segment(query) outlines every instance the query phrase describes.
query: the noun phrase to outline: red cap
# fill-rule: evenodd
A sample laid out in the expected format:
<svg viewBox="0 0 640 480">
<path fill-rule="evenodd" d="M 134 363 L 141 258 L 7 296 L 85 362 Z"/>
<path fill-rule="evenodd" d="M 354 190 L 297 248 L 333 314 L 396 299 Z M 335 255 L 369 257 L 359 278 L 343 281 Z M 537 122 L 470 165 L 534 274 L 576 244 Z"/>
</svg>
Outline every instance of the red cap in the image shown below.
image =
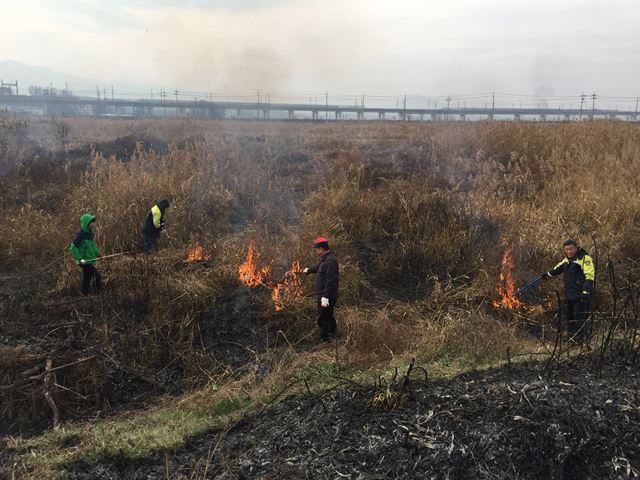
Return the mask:
<svg viewBox="0 0 640 480">
<path fill-rule="evenodd" d="M 328 249 L 329 248 L 329 244 L 327 239 L 323 237 L 318 237 L 314 242 L 314 248 L 324 248 Z"/>
</svg>

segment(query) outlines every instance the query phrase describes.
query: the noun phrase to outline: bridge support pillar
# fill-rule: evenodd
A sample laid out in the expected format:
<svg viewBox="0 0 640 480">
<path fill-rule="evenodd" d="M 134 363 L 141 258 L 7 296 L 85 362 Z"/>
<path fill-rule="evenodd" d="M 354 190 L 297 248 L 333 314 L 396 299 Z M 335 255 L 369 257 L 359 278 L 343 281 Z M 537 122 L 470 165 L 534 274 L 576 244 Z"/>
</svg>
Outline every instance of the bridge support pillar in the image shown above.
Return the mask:
<svg viewBox="0 0 640 480">
<path fill-rule="evenodd" d="M 288 112 L 288 116 L 289 120 L 294 120 L 295 118 L 295 111 L 293 110 L 289 110 Z"/>
<path fill-rule="evenodd" d="M 517 113 L 515 114 L 514 115 L 514 120 L 516 121 L 520 121 L 521 119 L 521 114 Z"/>
<path fill-rule="evenodd" d="M 341 118 L 341 112 L 337 111 L 335 111 L 334 114 L 335 116 L 335 120 L 340 120 Z"/>
<path fill-rule="evenodd" d="M 358 111 L 357 114 L 357 119 L 358 121 L 362 121 L 364 118 L 364 112 L 360 111 Z"/>
<path fill-rule="evenodd" d="M 379 120 L 385 120 L 385 113 L 383 112 L 378 112 L 378 116 Z"/>
<path fill-rule="evenodd" d="M 319 114 L 317 110 L 313 110 L 315 111 L 312 111 L 312 119 L 316 121 L 319 119 Z"/>
</svg>

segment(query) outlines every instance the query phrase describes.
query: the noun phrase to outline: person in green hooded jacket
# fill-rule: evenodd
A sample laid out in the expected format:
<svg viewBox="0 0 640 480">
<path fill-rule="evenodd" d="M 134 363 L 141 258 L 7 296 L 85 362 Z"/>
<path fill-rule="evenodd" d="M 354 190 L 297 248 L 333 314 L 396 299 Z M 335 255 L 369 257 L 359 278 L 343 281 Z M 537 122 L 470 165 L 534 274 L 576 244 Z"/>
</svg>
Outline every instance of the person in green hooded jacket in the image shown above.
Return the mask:
<svg viewBox="0 0 640 480">
<path fill-rule="evenodd" d="M 80 223 L 81 229 L 77 232 L 76 236 L 70 246 L 70 251 L 76 262 L 81 268 L 83 273 L 82 280 L 82 295 L 88 296 L 92 279 L 94 282 L 96 294 L 101 291 L 101 276 L 95 267 L 96 260 L 101 257 L 101 252 L 97 247 L 94 240 L 94 228 L 96 217 L 88 213 L 80 216 Z"/>
</svg>

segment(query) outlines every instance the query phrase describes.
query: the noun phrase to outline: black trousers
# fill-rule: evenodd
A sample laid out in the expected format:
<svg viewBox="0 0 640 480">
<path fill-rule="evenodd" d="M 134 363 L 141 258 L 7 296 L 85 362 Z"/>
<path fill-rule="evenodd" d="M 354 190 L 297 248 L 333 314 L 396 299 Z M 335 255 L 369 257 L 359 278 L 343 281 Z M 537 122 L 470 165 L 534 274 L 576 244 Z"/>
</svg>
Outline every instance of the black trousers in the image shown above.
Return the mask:
<svg viewBox="0 0 640 480">
<path fill-rule="evenodd" d="M 96 293 L 100 293 L 101 289 L 101 276 L 93 264 L 86 264 L 81 266 L 83 274 L 82 279 L 82 294 L 86 296 L 90 293 L 90 288 L 92 279 L 94 281 L 95 291 Z"/>
<path fill-rule="evenodd" d="M 149 232 L 142 230 L 142 234 L 144 241 L 143 247 L 145 252 L 157 251 L 158 247 L 158 236 L 156 232 Z"/>
<path fill-rule="evenodd" d="M 576 341 L 581 341 L 585 339 L 587 335 L 587 320 L 591 312 L 591 303 L 588 301 L 582 301 L 580 300 L 576 301 L 566 300 L 567 320 L 567 330 L 570 336 L 575 336 Z"/>
<path fill-rule="evenodd" d="M 334 310 L 336 302 L 335 300 L 330 299 L 329 303 L 329 307 L 323 308 L 319 298 L 317 303 L 319 316 L 317 321 L 321 340 L 326 341 L 330 341 L 331 339 L 336 337 L 337 329 L 336 320 L 334 316 Z"/>
</svg>

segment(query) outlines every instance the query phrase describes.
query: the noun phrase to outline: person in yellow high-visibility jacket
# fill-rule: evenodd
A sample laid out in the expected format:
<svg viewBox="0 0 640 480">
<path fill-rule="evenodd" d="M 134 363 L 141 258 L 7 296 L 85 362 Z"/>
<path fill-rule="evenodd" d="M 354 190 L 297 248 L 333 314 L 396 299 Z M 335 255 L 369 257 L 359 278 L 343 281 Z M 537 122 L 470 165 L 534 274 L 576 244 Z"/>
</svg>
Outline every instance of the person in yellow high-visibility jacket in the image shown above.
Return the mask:
<svg viewBox="0 0 640 480">
<path fill-rule="evenodd" d="M 162 199 L 155 205 L 149 211 L 142 229 L 142 234 L 144 238 L 144 244 L 145 251 L 149 252 L 157 250 L 158 246 L 158 238 L 161 232 L 165 228 L 164 215 L 165 210 L 170 207 L 169 201 L 165 199 Z"/>
<path fill-rule="evenodd" d="M 577 342 L 581 342 L 587 337 L 587 320 L 591 311 L 593 292 L 594 294 L 595 266 L 593 260 L 584 249 L 578 246 L 575 240 L 570 239 L 565 241 L 563 245 L 565 258 L 552 269 L 542 274 L 541 278 L 548 278 L 563 274 L 564 281 L 567 317 L 567 331 Z"/>
</svg>

